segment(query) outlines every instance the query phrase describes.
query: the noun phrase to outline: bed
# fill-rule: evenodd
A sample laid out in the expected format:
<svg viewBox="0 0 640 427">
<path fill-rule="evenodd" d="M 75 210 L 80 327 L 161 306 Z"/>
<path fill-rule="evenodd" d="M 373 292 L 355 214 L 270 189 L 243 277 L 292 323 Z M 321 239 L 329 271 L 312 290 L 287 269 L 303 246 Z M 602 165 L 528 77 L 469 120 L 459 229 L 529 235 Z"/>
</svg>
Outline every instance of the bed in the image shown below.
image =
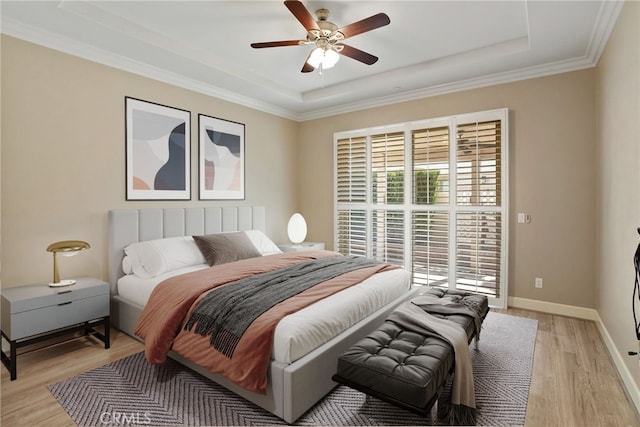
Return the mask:
<svg viewBox="0 0 640 427">
<path fill-rule="evenodd" d="M 246 390 L 224 377 L 198 365 L 172 350 L 169 356 L 288 422 L 292 423 L 337 385 L 330 379 L 335 372 L 337 357 L 354 343 L 378 327 L 397 305 L 412 298 L 417 293 L 411 287 L 408 273 L 401 268 L 376 274 L 362 283 L 340 292 L 282 319 L 275 331 L 274 343 L 269 364 L 267 388 L 264 394 Z M 266 221 L 264 206 L 226 206 L 222 207 L 198 207 L 155 209 L 118 209 L 109 212 L 108 240 L 108 272 L 112 296 L 111 318 L 114 326 L 127 334 L 139 339 L 135 334 L 136 326 L 154 285 L 176 274 L 207 268 L 209 265 L 194 265 L 162 273 L 148 280 L 139 281 L 137 275 L 125 274 L 123 267 L 124 248 L 136 243 L 164 239 L 241 231 L 249 233 L 254 230 L 264 234 Z M 319 315 L 325 318 L 331 312 L 352 312 L 354 317 L 336 326 L 317 325 L 295 332 L 302 319 Z M 373 289 L 372 303 L 363 302 L 363 286 Z M 333 329 L 332 334 L 313 340 L 303 338 Z M 382 295 L 388 288 L 394 289 L 388 294 Z"/>
</svg>

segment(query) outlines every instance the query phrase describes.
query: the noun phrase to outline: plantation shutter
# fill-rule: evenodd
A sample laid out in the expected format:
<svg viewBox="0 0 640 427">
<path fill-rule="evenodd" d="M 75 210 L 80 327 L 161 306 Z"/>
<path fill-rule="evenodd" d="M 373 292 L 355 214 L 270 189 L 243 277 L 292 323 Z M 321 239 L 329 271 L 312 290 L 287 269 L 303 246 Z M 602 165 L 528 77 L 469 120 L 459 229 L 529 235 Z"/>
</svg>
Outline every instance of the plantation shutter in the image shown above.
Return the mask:
<svg viewBox="0 0 640 427">
<path fill-rule="evenodd" d="M 362 137 L 339 139 L 336 145 L 336 183 L 337 201 L 345 207 L 337 211 L 337 239 L 336 250 L 341 253 L 362 256 L 367 256 L 367 247 L 366 236 L 367 232 L 366 213 L 362 208 L 358 209 L 350 208 L 353 204 L 363 205 L 366 201 L 367 171 L 366 138 Z"/>
<path fill-rule="evenodd" d="M 434 205 L 445 208 L 449 205 L 449 126 L 413 130 L 412 135 L 412 195 L 413 207 L 411 217 L 411 231 L 413 283 L 423 285 L 444 285 L 448 284 L 449 268 L 448 254 L 449 250 L 449 214 L 445 209 L 437 210 L 433 209 Z"/>
<path fill-rule="evenodd" d="M 372 171 L 371 184 L 372 204 L 377 205 L 371 212 L 371 257 L 378 260 L 404 266 L 404 211 L 389 207 L 388 205 L 402 205 L 404 201 L 404 169 L 405 165 L 404 144 L 404 132 L 394 132 L 375 135 L 371 136 L 371 167 Z"/>
<path fill-rule="evenodd" d="M 367 256 L 367 240 L 366 211 L 357 209 L 340 209 L 337 213 L 337 231 L 338 237 L 336 251 L 345 254 L 350 254 L 360 256 Z"/>
<path fill-rule="evenodd" d="M 412 157 L 413 182 L 412 190 L 414 205 L 448 205 L 449 201 L 449 127 L 439 127 L 438 128 L 414 130 L 412 134 Z"/>
<path fill-rule="evenodd" d="M 501 167 L 502 123 L 499 119 L 494 121 L 463 123 L 457 125 L 456 170 L 456 211 L 456 247 L 455 251 L 456 263 L 455 285 L 456 289 L 500 297 L 501 269 L 501 259 L 502 213 L 500 208 L 502 196 L 501 191 L 502 186 Z"/>
<path fill-rule="evenodd" d="M 371 136 L 372 195 L 374 204 L 404 204 L 404 135 L 401 131 L 396 133 Z"/>
<path fill-rule="evenodd" d="M 455 289 L 488 295 L 491 304 L 504 307 L 506 302 L 506 272 L 507 199 L 506 130 L 507 110 L 489 111 L 387 126 L 382 133 L 379 128 L 339 133 L 335 137 L 335 249 L 341 253 L 364 256 L 403 266 L 411 271 L 413 284 Z"/>
<path fill-rule="evenodd" d="M 372 250 L 371 258 L 397 265 L 404 265 L 404 211 L 377 209 L 372 211 L 372 232 L 371 236 Z"/>
<path fill-rule="evenodd" d="M 500 297 L 500 251 L 501 219 L 500 213 L 483 211 L 475 212 L 462 212 L 457 213 L 456 234 L 456 289 L 471 292 L 491 295 L 496 297 Z"/>
<path fill-rule="evenodd" d="M 337 145 L 337 198 L 339 203 L 350 203 L 357 202 L 364 203 L 366 200 L 366 189 L 367 183 L 366 172 L 367 168 L 366 149 L 366 137 L 357 137 L 338 140 Z"/>
</svg>

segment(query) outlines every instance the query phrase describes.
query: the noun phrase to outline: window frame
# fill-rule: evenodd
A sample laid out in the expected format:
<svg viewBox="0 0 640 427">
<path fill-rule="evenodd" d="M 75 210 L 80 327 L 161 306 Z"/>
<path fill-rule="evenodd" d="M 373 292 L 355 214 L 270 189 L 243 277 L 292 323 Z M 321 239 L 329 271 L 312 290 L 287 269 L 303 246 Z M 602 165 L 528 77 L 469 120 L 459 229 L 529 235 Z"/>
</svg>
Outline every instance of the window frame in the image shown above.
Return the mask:
<svg viewBox="0 0 640 427">
<path fill-rule="evenodd" d="M 416 121 L 334 133 L 333 155 L 334 173 L 334 247 L 338 251 L 340 233 L 338 221 L 340 211 L 365 211 L 365 234 L 366 256 L 372 256 L 372 217 L 374 211 L 400 211 L 404 213 L 404 253 L 402 266 L 413 273 L 412 222 L 412 215 L 417 212 L 448 211 L 448 253 L 449 257 L 448 284 L 450 289 L 456 289 L 456 274 L 458 265 L 456 261 L 457 229 L 456 225 L 459 212 L 497 212 L 500 216 L 500 261 L 499 270 L 500 278 L 497 284 L 498 296 L 489 296 L 491 306 L 506 307 L 508 296 L 507 256 L 509 215 L 509 187 L 508 148 L 509 144 L 508 109 L 503 108 Z M 476 122 L 500 120 L 501 124 L 500 164 L 495 173 L 500 175 L 500 206 L 474 205 L 458 205 L 457 184 L 457 136 L 456 132 L 458 125 Z M 412 135 L 412 131 L 448 126 L 449 136 L 448 204 L 414 204 Z M 404 202 L 400 204 L 374 203 L 372 192 L 372 136 L 395 133 L 404 132 Z M 361 138 L 365 137 L 365 189 L 365 202 L 356 202 L 352 203 L 340 201 L 338 195 L 338 141 L 348 138 Z"/>
</svg>

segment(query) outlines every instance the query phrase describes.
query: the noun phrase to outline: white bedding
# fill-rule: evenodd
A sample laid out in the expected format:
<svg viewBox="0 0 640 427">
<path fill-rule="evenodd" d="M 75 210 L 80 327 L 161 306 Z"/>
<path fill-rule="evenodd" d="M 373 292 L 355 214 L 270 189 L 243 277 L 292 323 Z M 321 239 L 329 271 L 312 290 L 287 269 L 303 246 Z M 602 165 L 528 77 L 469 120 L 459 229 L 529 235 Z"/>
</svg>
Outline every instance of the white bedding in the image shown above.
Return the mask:
<svg viewBox="0 0 640 427">
<path fill-rule="evenodd" d="M 292 363 L 378 309 L 407 292 L 410 287 L 410 273 L 403 269 L 396 269 L 377 274 L 358 284 L 342 291 L 282 319 L 276 328 L 272 356 L 274 360 L 284 363 Z M 180 269 L 148 279 L 142 279 L 134 275 L 127 275 L 119 279 L 117 291 L 120 297 L 141 306 L 145 306 L 154 287 L 169 277 L 208 267 L 204 264 Z"/>
<path fill-rule="evenodd" d="M 403 269 L 396 269 L 377 274 L 354 286 L 335 294 L 297 312 L 287 316 L 280 321 L 275 331 L 274 347 L 272 355 L 273 359 L 286 363 L 292 363 L 327 341 L 336 336 L 368 315 L 406 293 L 410 287 L 410 273 Z"/>
<path fill-rule="evenodd" d="M 129 274 L 118 279 L 117 286 L 117 294 L 122 298 L 142 307 L 146 305 L 150 295 L 156 285 L 169 278 L 178 275 L 210 267 L 206 263 L 192 266 L 185 267 L 147 279 L 140 278 L 134 274 Z"/>
</svg>

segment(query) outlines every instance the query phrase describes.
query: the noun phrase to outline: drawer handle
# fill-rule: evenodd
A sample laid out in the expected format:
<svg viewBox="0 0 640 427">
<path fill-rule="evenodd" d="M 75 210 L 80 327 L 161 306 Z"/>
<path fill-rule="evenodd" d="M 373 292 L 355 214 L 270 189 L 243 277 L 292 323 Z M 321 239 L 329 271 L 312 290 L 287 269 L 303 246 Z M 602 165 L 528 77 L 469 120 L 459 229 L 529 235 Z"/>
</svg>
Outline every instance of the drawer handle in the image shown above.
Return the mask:
<svg viewBox="0 0 640 427">
<path fill-rule="evenodd" d="M 60 306 L 67 305 L 72 303 L 72 301 L 67 301 L 69 302 L 66 302 L 58 304 L 58 306 Z"/>
</svg>

